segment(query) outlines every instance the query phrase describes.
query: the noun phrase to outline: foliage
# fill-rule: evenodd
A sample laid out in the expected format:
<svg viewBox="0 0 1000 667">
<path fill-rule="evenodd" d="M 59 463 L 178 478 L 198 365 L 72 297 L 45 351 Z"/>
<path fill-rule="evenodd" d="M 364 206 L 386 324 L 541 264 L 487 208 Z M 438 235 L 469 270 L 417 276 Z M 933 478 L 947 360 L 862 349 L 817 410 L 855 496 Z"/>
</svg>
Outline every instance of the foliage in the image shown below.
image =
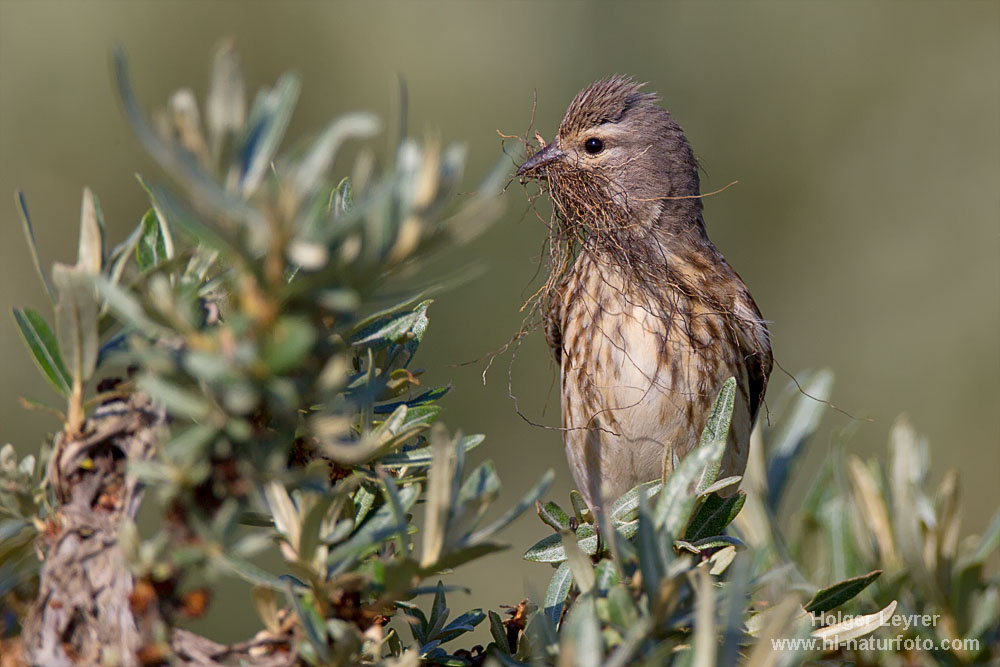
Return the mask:
<svg viewBox="0 0 1000 667">
<path fill-rule="evenodd" d="M 906 420 L 899 421 L 891 433 L 889 475 L 883 473 L 878 462 L 845 455 L 841 442 L 824 464 L 800 509 L 786 522 L 778 522 L 779 504 L 795 467 L 815 433 L 832 385 L 831 373 L 822 371 L 805 376 L 801 392 L 790 390 L 776 402 L 778 419 L 757 432 L 743 489 L 724 498 L 716 492 L 735 488 L 739 478 L 715 480 L 732 406 L 733 380 L 721 392 L 699 445 L 666 481 L 643 484 L 621 497 L 602 518 L 591 516 L 574 493 L 572 516 L 552 501 L 536 508 L 542 521 L 557 531 L 527 550 L 525 559 L 557 565 L 541 608 L 531 617 L 520 642 L 513 646 L 497 634 L 491 648 L 505 664 L 632 665 L 797 664 L 822 657 L 824 664 L 977 664 L 996 658 L 1000 649 L 1000 580 L 984 575 L 984 563 L 1000 541 L 1000 512 L 983 535 L 959 543 L 958 483 L 954 472 L 948 473 L 933 499 L 925 490 L 929 462 L 926 443 L 920 443 Z M 899 643 L 858 642 L 872 633 Z M 898 618 L 923 619 L 902 627 Z"/>
<path fill-rule="evenodd" d="M 243 81 L 233 49 L 224 45 L 216 55 L 203 117 L 190 90 L 176 93 L 151 126 L 132 95 L 122 56 L 115 56 L 122 106 L 139 139 L 186 193 L 181 199 L 160 184 L 143 182 L 153 204 L 126 241 L 108 250 L 99 204 L 89 189 L 84 193 L 78 263 L 39 271 L 54 304 L 55 327 L 33 309 L 15 309 L 14 319 L 43 375 L 69 403 L 63 419 L 63 441 L 87 434 L 90 406 L 141 391 L 166 408 L 171 422 L 152 461 L 131 461 L 129 470 L 153 492 L 164 511 L 162 530 L 145 538 L 126 526 L 120 541 L 139 588 L 147 581 L 167 625 L 190 613 L 200 583 L 234 574 L 255 584 L 254 602 L 275 648 L 314 664 L 377 663 L 407 650 L 387 622 L 399 608 L 419 618 L 410 600 L 424 591 L 421 581 L 501 548 L 495 535 L 536 501 L 551 479 L 550 472 L 509 511 L 489 523 L 483 519 L 501 491 L 491 462 L 469 469 L 464 458 L 484 437 L 450 435 L 436 422 L 445 388 L 424 388 L 412 363 L 427 328 L 430 300 L 420 295 L 418 258 L 440 243 L 471 238 L 496 212 L 497 174 L 451 211 L 463 161 L 462 149 L 402 139 L 383 173 L 376 172 L 370 150 L 359 153 L 352 177 L 330 182 L 326 175 L 344 141 L 373 137 L 380 125 L 372 115 L 358 112 L 332 121 L 309 145 L 277 156 L 300 86 L 296 76 L 287 73 L 246 107 Z M 39 505 L 26 480 L 36 467 L 31 458 L 14 467 L 5 448 L 4 533 L 3 567 L 15 561 Z M 466 664 L 440 647 L 486 617 L 476 609 L 440 628 L 444 589 L 438 586 L 429 628 L 415 625 L 413 653 L 431 664 Z M 252 559 L 277 542 L 287 568 L 280 577 L 260 569 Z M 18 198 L 32 254 L 38 256 L 24 198 Z M 115 368 L 128 370 L 124 378 L 92 380 Z M 413 540 L 413 514 L 422 515 L 422 539 Z M 163 643 L 170 634 L 154 627 L 149 641 Z M 389 292 L 417 294 L 398 302 L 385 301 Z"/>
<path fill-rule="evenodd" d="M 65 410 L 30 404 L 58 414 L 62 430 L 40 455 L 17 460 L 10 444 L 0 450 L 0 587 L 5 635 L 15 633 L 31 598 L 47 534 L 58 529 L 59 501 L 50 484 L 59 448 L 93 436 L 95 408 L 137 393 L 149 395 L 170 416 L 152 459 L 129 461 L 127 471 L 155 497 L 162 524 L 146 536 L 133 523 L 122 524 L 118 543 L 134 579 L 132 610 L 156 608 L 144 630 L 146 657 L 178 659 L 171 633 L 181 620 L 203 613 L 212 585 L 225 575 L 249 580 L 262 627 L 240 658 L 324 665 L 634 665 L 793 664 L 816 658 L 838 663 L 970 664 L 1000 657 L 998 582 L 984 566 L 1000 540 L 1000 513 L 981 536 L 959 541 L 959 486 L 950 472 L 935 493 L 927 492 L 928 450 L 904 420 L 893 429 L 888 466 L 846 455 L 840 442 L 826 459 L 805 500 L 789 520 L 780 520 L 782 500 L 817 429 L 833 379 L 825 370 L 802 377 L 803 392 L 787 391 L 757 432 L 746 477 L 717 478 L 737 390 L 733 379 L 721 391 L 698 446 L 667 479 L 640 485 L 597 514 L 574 491 L 569 510 L 540 499 L 552 478 L 549 471 L 512 508 L 486 522 L 502 486 L 491 462 L 468 467 L 465 457 L 484 437 L 448 433 L 438 419 L 446 387 L 424 387 L 413 361 L 427 330 L 429 306 L 420 259 L 433 249 L 472 238 L 496 213 L 499 170 L 456 208 L 453 202 L 464 159 L 460 148 L 400 139 L 380 171 L 369 147 L 359 150 L 349 178 L 329 178 L 342 143 L 369 139 L 380 129 L 377 119 L 361 112 L 337 119 L 297 149 L 278 153 L 299 91 L 299 79 L 288 73 L 246 105 L 241 70 L 230 45 L 216 52 L 204 109 L 183 89 L 149 122 L 134 99 L 121 55 L 115 61 L 122 106 L 138 137 L 184 193 L 140 179 L 152 203 L 127 240 L 108 248 L 102 211 L 93 192 L 84 191 L 77 262 L 43 270 L 24 196 L 17 199 L 32 258 L 54 308 L 52 319 L 28 307 L 14 310 L 14 321 L 43 376 L 66 401 Z M 552 532 L 526 551 L 525 558 L 555 568 L 544 599 L 511 607 L 506 619 L 494 610 L 451 613 L 442 574 L 501 548 L 497 533 L 532 506 Z M 932 640 L 978 640 L 978 648 L 906 652 L 847 643 L 874 633 Z M 896 614 L 939 616 L 938 623 L 878 630 Z M 457 649 L 483 623 L 493 639 L 485 649 Z M 281 573 L 259 567 L 260 553 L 276 546 L 285 562 Z M 844 608 L 860 616 L 857 624 L 828 616 Z M 819 641 L 775 651 L 775 640 Z"/>
</svg>

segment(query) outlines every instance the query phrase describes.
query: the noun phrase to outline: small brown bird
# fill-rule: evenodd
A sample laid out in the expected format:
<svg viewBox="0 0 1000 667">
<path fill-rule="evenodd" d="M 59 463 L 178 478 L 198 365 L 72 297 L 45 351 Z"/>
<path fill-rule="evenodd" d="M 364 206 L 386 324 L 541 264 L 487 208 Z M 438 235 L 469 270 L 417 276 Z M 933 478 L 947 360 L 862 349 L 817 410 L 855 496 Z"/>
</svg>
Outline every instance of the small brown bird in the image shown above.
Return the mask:
<svg viewBox="0 0 1000 667">
<path fill-rule="evenodd" d="M 669 112 L 657 106 L 658 98 L 627 77 L 617 76 L 596 82 L 579 93 L 571 103 L 553 140 L 528 158 L 516 172 L 523 179 L 536 179 L 548 186 L 557 222 L 551 227 L 549 279 L 541 301 L 548 343 L 561 371 L 562 417 L 566 454 L 575 483 L 591 507 L 605 507 L 636 484 L 659 478 L 696 446 L 716 396 L 728 377 L 736 377 L 738 389 L 730 434 L 719 477 L 744 473 L 751 434 L 773 363 L 767 327 L 746 286 L 705 234 L 697 163 L 686 137 Z"/>
</svg>

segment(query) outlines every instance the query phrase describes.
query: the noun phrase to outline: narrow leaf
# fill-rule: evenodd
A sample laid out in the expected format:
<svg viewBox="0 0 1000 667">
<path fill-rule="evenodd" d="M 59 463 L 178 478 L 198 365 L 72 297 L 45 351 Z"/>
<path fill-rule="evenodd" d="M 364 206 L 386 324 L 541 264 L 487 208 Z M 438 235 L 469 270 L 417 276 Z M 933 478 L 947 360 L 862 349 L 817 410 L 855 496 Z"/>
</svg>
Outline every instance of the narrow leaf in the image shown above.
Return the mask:
<svg viewBox="0 0 1000 667">
<path fill-rule="evenodd" d="M 247 124 L 242 158 L 243 174 L 241 189 L 244 196 L 249 196 L 255 192 L 262 180 L 280 143 L 291 117 L 300 89 L 299 77 L 291 73 L 281 75 L 273 88 L 258 93 L 251 110 Z"/>
<path fill-rule="evenodd" d="M 875 570 L 870 573 L 839 582 L 827 588 L 819 590 L 805 606 L 806 611 L 813 613 L 821 613 L 837 607 L 853 598 L 873 582 L 882 574 L 882 570 Z"/>
<path fill-rule="evenodd" d="M 727 441 L 735 402 L 736 386 L 736 381 L 734 377 L 730 377 L 724 384 L 715 400 L 709 417 L 700 437 L 699 445 L 705 445 L 718 441 Z M 698 494 L 706 492 L 716 481 L 721 465 L 721 456 L 718 461 L 706 467 L 699 481 L 696 489 Z"/>
<path fill-rule="evenodd" d="M 610 514 L 614 521 L 621 523 L 632 521 L 638 516 L 638 502 L 639 494 L 643 493 L 647 499 L 652 499 L 660 489 L 663 483 L 660 480 L 653 481 L 641 484 L 633 488 L 624 494 L 613 503 L 611 507 Z"/>
<path fill-rule="evenodd" d="M 740 512 L 746 500 L 746 494 L 741 491 L 724 499 L 713 493 L 707 497 L 692 520 L 685 534 L 685 539 L 691 541 L 698 540 L 710 536 L 723 534 L 726 528 Z"/>
<path fill-rule="evenodd" d="M 558 626 L 563 610 L 563 606 L 568 595 L 573 579 L 569 564 L 564 562 L 557 568 L 550 581 L 544 599 L 544 613 L 554 625 Z"/>
<path fill-rule="evenodd" d="M 34 361 L 48 381 L 64 396 L 69 395 L 71 387 L 71 377 L 64 365 L 56 338 L 42 316 L 32 309 L 23 309 L 13 308 L 13 314 L 14 318 L 23 339 L 28 347 Z"/>
<path fill-rule="evenodd" d="M 101 272 L 103 261 L 103 223 L 98 202 L 90 189 L 85 187 L 82 203 L 78 255 L 76 267 L 84 273 L 91 275 L 97 275 Z"/>
<path fill-rule="evenodd" d="M 895 599 L 886 607 L 880 611 L 870 615 L 858 616 L 834 625 L 828 626 L 812 632 L 811 636 L 822 641 L 824 650 L 833 650 L 839 645 L 849 640 L 857 638 L 870 633 L 889 622 L 897 605 Z"/>
<path fill-rule="evenodd" d="M 543 505 L 536 503 L 536 508 L 538 515 L 542 521 L 557 531 L 570 528 L 570 519 L 568 515 L 557 503 L 551 501 Z"/>
<path fill-rule="evenodd" d="M 679 537 L 684 529 L 690 518 L 697 500 L 696 490 L 706 471 L 716 467 L 722 456 L 726 444 L 726 440 L 715 440 L 699 446 L 683 459 L 664 485 L 657 500 L 655 515 L 655 523 L 658 528 L 662 526 L 671 538 Z"/>
<path fill-rule="evenodd" d="M 512 653 L 511 648 L 509 645 L 505 627 L 500 616 L 494 610 L 489 610 L 488 615 L 490 623 L 490 630 L 492 638 L 500 650 L 508 655 Z"/>
<path fill-rule="evenodd" d="M 444 549 L 450 505 L 452 501 L 452 478 L 455 473 L 455 450 L 443 427 L 437 426 L 431 432 L 430 439 L 434 454 L 434 458 L 428 474 L 424 532 L 422 549 L 421 566 L 426 567 L 438 560 Z"/>
<path fill-rule="evenodd" d="M 54 304 L 56 299 L 54 291 L 41 264 L 32 225 L 23 192 L 18 190 L 15 194 L 18 210 L 21 218 L 23 231 L 24 231 L 33 263 L 38 274 L 48 295 L 50 302 Z"/>
<path fill-rule="evenodd" d="M 140 225 L 142 230 L 136 248 L 136 262 L 140 271 L 146 271 L 167 258 L 165 243 L 156 214 L 153 209 L 149 209 L 143 217 Z"/>
<path fill-rule="evenodd" d="M 71 267 L 57 262 L 53 268 L 52 276 L 57 295 L 55 310 L 56 318 L 56 327 L 60 350 L 67 355 L 66 360 L 71 376 L 83 382 L 90 378 L 95 369 L 99 344 L 97 298 L 92 277 L 79 267 Z"/>
</svg>

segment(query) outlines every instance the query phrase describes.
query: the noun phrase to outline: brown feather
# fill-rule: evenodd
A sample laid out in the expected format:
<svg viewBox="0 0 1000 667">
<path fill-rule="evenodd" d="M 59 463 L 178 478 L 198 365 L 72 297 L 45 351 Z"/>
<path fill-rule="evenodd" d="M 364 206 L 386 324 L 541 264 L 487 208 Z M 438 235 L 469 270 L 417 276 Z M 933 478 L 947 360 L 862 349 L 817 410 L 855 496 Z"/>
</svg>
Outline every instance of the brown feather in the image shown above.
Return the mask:
<svg viewBox="0 0 1000 667">
<path fill-rule="evenodd" d="M 543 180 L 553 200 L 556 223 L 551 226 L 550 276 L 541 296 L 547 343 L 561 369 L 564 442 L 572 474 L 581 492 L 591 505 L 606 504 L 639 483 L 656 478 L 696 445 L 718 391 L 730 376 L 737 378 L 738 394 L 721 475 L 740 475 L 746 465 L 750 432 L 762 402 L 772 362 L 768 330 L 747 288 L 708 238 L 703 219 L 697 163 L 682 130 L 667 111 L 655 105 L 658 96 L 644 92 L 628 77 L 616 76 L 595 83 L 579 93 L 569 107 L 552 144 L 518 171 L 521 176 Z M 599 141 L 599 151 L 587 149 L 592 140 Z"/>
</svg>

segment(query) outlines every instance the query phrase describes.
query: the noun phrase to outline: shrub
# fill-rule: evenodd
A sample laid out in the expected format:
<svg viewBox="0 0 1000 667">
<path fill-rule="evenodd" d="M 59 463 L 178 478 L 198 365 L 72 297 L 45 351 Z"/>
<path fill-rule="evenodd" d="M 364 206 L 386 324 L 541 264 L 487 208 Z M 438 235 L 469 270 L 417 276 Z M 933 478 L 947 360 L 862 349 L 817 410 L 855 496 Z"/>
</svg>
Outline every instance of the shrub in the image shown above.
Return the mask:
<svg viewBox="0 0 1000 667">
<path fill-rule="evenodd" d="M 18 459 L 11 444 L 0 450 L 0 590 L 4 612 L 3 653 L 36 664 L 574 665 L 792 663 L 815 657 L 844 662 L 974 663 L 998 658 L 998 581 L 983 574 L 986 560 L 1000 539 L 1000 517 L 979 537 L 959 542 L 958 480 L 949 474 L 934 497 L 925 492 L 928 456 L 905 421 L 895 427 L 888 471 L 835 449 L 787 531 L 776 520 L 787 480 L 818 424 L 832 378 L 824 371 L 802 377 L 806 391 L 777 400 L 775 425 L 759 430 L 743 491 L 722 498 L 741 478 L 716 479 L 733 406 L 734 382 L 722 390 L 699 446 L 668 479 L 639 486 L 598 517 L 573 493 L 570 511 L 541 500 L 552 471 L 497 519 L 483 520 L 500 493 L 500 481 L 490 461 L 471 469 L 465 457 L 484 437 L 449 433 L 437 420 L 447 387 L 424 387 L 413 361 L 427 330 L 429 304 L 421 261 L 431 249 L 472 239 L 498 212 L 499 169 L 456 208 L 452 199 L 464 163 L 461 149 L 402 139 L 381 170 L 363 148 L 349 178 L 330 179 L 329 170 L 344 141 L 371 139 L 380 123 L 364 112 L 336 119 L 300 149 L 277 155 L 298 93 L 299 79 L 288 73 L 246 105 L 243 79 L 233 49 L 226 44 L 216 52 L 204 110 L 182 89 L 150 123 L 133 97 L 121 53 L 114 58 L 121 102 L 135 133 L 183 193 L 140 178 L 151 204 L 128 239 L 108 247 L 98 198 L 84 190 L 77 263 L 41 268 L 24 197 L 17 196 L 32 256 L 53 306 L 52 319 L 32 309 L 14 309 L 14 320 L 42 374 L 66 401 L 65 410 L 30 404 L 58 415 L 60 430 L 37 454 Z M 451 613 L 442 576 L 464 563 L 503 548 L 497 533 L 531 507 L 553 531 L 524 555 L 556 567 L 544 600 L 514 605 L 505 618 L 495 610 Z M 262 630 L 229 647 L 180 627 L 204 612 L 221 577 L 250 581 Z M 958 649 L 909 652 L 845 643 L 873 632 L 897 612 L 938 615 L 935 626 L 909 626 L 907 639 L 975 640 Z M 811 617 L 846 605 L 862 614 L 860 625 Z M 276 544 L 285 562 L 280 574 L 261 568 L 260 555 Z M 155 501 L 156 526 L 136 525 L 137 512 L 147 494 Z M 468 633 L 486 620 L 493 642 L 468 650 Z M 829 642 L 777 648 L 774 642 L 797 639 Z"/>
</svg>

